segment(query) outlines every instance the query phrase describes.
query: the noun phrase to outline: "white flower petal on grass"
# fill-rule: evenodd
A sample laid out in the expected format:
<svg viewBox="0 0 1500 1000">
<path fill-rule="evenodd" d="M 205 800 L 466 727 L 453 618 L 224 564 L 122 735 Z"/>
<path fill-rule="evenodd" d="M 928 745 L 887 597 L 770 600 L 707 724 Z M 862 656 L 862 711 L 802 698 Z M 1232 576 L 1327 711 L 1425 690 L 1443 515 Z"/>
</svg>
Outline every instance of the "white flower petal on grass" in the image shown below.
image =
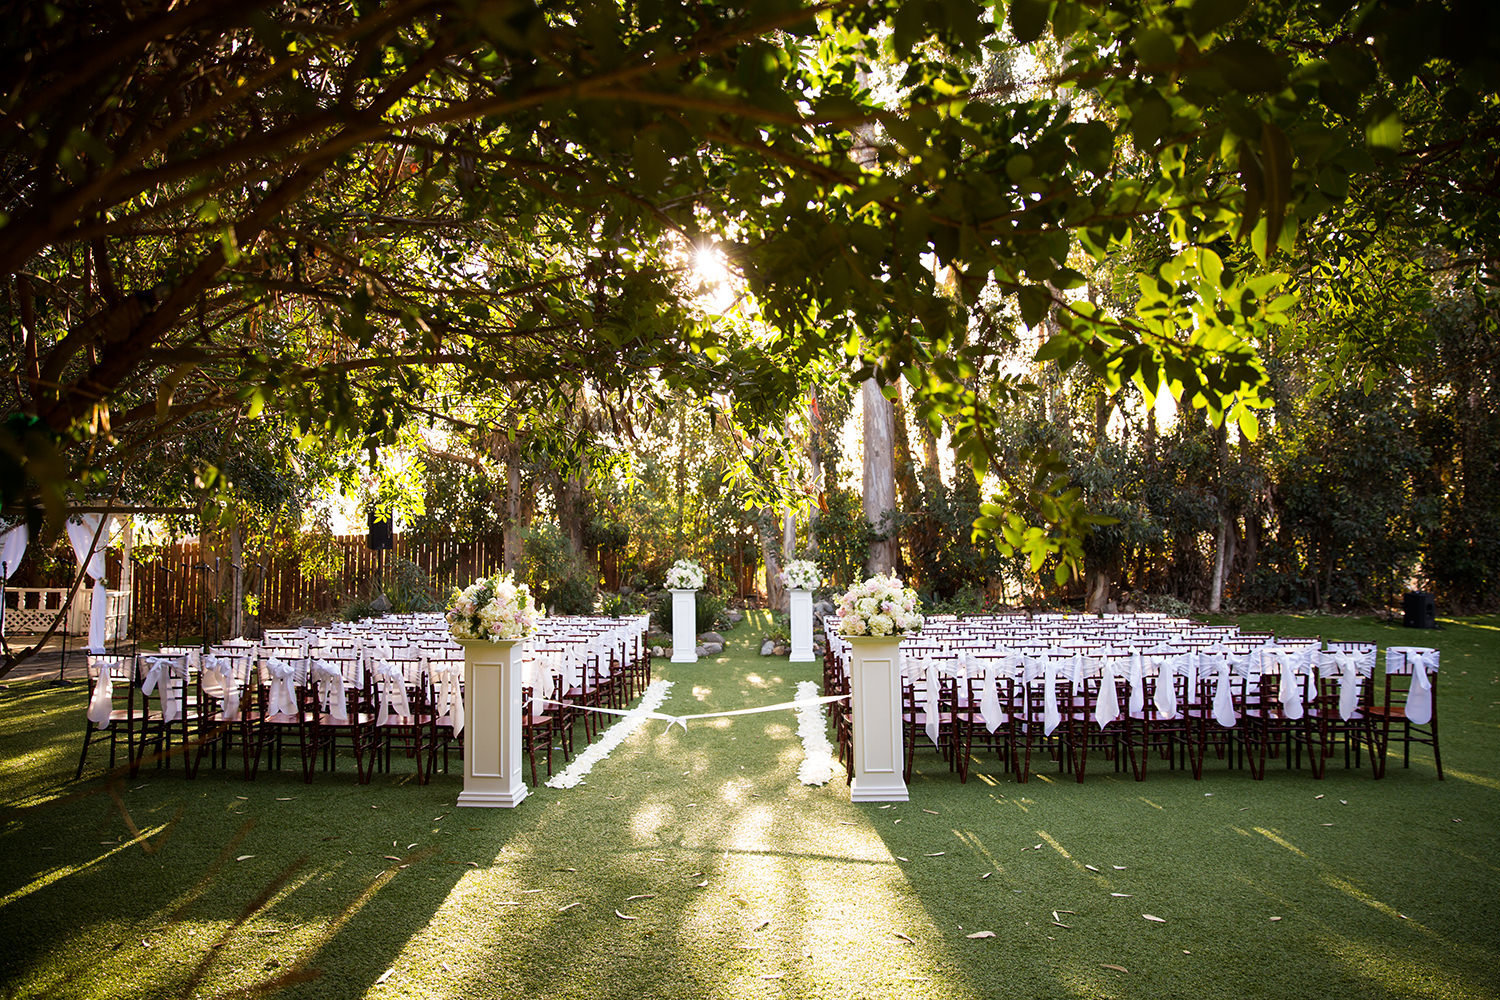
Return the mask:
<svg viewBox="0 0 1500 1000">
<path fill-rule="evenodd" d="M 564 789 L 576 787 L 598 762 L 608 757 L 615 748 L 638 729 L 667 698 L 673 685 L 672 681 L 654 681 L 647 689 L 637 707 L 612 726 L 597 740 L 576 756 L 569 766 L 546 781 L 546 787 Z"/>
<path fill-rule="evenodd" d="M 797 732 L 803 746 L 804 758 L 798 769 L 798 779 L 804 785 L 821 786 L 827 784 L 832 778 L 838 765 L 834 753 L 834 748 L 829 740 L 823 707 L 818 705 L 802 705 L 797 708 Z M 796 701 L 807 701 L 819 697 L 819 687 L 812 681 L 803 681 L 798 683 L 796 690 Z"/>
<path fill-rule="evenodd" d="M 965 935 L 968 939 L 984 939 L 997 937 L 996 936 L 995 932 L 986 930 Z"/>
<path fill-rule="evenodd" d="M 1143 918 L 1148 921 L 1162 923 L 1167 921 L 1163 918 L 1150 914 L 1142 914 Z"/>
</svg>

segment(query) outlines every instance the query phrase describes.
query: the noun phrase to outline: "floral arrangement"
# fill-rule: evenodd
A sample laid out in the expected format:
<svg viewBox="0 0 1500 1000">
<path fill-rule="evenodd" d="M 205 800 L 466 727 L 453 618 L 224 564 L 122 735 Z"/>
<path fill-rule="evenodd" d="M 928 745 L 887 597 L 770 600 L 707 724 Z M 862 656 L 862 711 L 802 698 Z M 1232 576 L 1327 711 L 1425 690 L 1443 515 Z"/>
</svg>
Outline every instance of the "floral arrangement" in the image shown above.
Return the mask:
<svg viewBox="0 0 1500 1000">
<path fill-rule="evenodd" d="M 902 584 L 893 573 L 888 576 L 875 576 L 852 588 L 838 599 L 839 631 L 844 636 L 878 636 L 915 634 L 920 631 L 923 621 L 916 593 Z"/>
<path fill-rule="evenodd" d="M 700 590 L 706 585 L 706 574 L 703 568 L 694 561 L 686 559 L 678 559 L 668 571 L 665 578 L 666 586 L 670 589 Z"/>
<path fill-rule="evenodd" d="M 814 591 L 822 582 L 821 571 L 814 561 L 806 559 L 791 560 L 780 573 L 780 581 L 789 588 Z"/>
<path fill-rule="evenodd" d="M 479 579 L 462 591 L 455 587 L 450 598 L 446 616 L 452 635 L 459 639 L 482 639 L 492 641 L 526 638 L 536 630 L 539 614 L 527 584 L 516 584 L 510 573 Z"/>
</svg>

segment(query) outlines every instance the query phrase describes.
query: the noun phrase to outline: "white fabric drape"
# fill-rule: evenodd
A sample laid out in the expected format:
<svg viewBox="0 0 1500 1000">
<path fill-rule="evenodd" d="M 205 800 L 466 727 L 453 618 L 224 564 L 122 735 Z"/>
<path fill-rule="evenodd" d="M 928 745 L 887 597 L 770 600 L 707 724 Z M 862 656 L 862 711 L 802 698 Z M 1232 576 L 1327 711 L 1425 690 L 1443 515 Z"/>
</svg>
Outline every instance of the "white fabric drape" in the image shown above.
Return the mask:
<svg viewBox="0 0 1500 1000">
<path fill-rule="evenodd" d="M 17 569 L 26 550 L 29 539 L 28 527 L 23 523 L 10 528 L 0 535 L 0 573 L 6 581 Z M 5 607 L 0 603 L 0 635 L 4 635 L 4 625 Z"/>
<path fill-rule="evenodd" d="M 145 674 L 141 687 L 142 693 L 149 696 L 159 687 L 163 723 L 173 723 L 181 715 L 184 684 L 186 680 L 186 664 L 184 659 L 174 656 L 146 656 L 142 658 L 145 667 Z"/>
<path fill-rule="evenodd" d="M 1104 729 L 1120 715 L 1117 688 L 1117 678 L 1110 660 L 1106 657 L 1101 668 L 1101 681 L 1095 709 L 1095 720 L 1100 729 Z"/>
<path fill-rule="evenodd" d="M 97 672 L 95 683 L 86 714 L 89 721 L 93 722 L 98 729 L 108 728 L 112 709 L 113 687 L 113 670 L 119 662 L 116 658 L 89 657 Z"/>
<path fill-rule="evenodd" d="M 75 515 L 67 520 L 65 527 L 79 565 L 83 567 L 93 584 L 88 646 L 91 651 L 101 654 L 104 650 L 107 618 L 108 596 L 105 578 L 107 546 L 114 518 L 95 513 Z"/>
<path fill-rule="evenodd" d="M 267 711 L 268 715 L 296 715 L 299 710 L 296 689 L 297 670 L 294 664 L 289 664 L 273 657 L 266 662 L 265 667 L 270 679 Z"/>
</svg>

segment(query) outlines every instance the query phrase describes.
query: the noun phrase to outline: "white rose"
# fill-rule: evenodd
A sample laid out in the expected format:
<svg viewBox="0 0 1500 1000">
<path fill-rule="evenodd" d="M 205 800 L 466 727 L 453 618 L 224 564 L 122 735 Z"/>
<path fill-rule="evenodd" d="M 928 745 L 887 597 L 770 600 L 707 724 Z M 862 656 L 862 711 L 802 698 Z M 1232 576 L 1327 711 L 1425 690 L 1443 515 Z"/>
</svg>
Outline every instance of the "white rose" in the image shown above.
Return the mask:
<svg viewBox="0 0 1500 1000">
<path fill-rule="evenodd" d="M 875 614 L 869 618 L 869 631 L 872 636 L 883 636 L 892 634 L 894 623 L 891 617 L 885 614 Z"/>
<path fill-rule="evenodd" d="M 866 634 L 866 629 L 864 620 L 857 616 L 850 616 L 841 618 L 840 632 L 845 635 L 858 636 Z"/>
</svg>

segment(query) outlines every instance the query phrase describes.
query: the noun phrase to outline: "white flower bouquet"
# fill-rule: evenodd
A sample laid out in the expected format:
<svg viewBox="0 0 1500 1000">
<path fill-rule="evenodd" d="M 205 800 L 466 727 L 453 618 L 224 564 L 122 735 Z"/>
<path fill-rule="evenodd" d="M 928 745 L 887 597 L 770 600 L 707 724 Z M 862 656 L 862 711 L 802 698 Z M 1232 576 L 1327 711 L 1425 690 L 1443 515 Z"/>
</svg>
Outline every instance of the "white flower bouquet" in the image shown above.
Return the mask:
<svg viewBox="0 0 1500 1000">
<path fill-rule="evenodd" d="M 845 636 L 869 636 L 910 635 L 919 632 L 923 624 L 919 599 L 914 591 L 904 586 L 893 573 L 889 576 L 875 576 L 852 588 L 838 599 L 839 632 Z"/>
<path fill-rule="evenodd" d="M 697 562 L 686 559 L 678 559 L 668 571 L 665 578 L 666 585 L 669 589 L 680 590 L 700 590 L 706 585 L 706 574 L 704 570 Z"/>
<path fill-rule="evenodd" d="M 789 588 L 813 591 L 823 582 L 821 571 L 815 562 L 805 559 L 791 560 L 780 573 L 780 581 Z"/>
<path fill-rule="evenodd" d="M 494 642 L 504 639 L 522 639 L 536 631 L 539 614 L 527 584 L 517 584 L 508 573 L 478 580 L 462 591 L 454 587 L 446 614 L 451 634 L 457 639 L 480 639 Z"/>
</svg>

